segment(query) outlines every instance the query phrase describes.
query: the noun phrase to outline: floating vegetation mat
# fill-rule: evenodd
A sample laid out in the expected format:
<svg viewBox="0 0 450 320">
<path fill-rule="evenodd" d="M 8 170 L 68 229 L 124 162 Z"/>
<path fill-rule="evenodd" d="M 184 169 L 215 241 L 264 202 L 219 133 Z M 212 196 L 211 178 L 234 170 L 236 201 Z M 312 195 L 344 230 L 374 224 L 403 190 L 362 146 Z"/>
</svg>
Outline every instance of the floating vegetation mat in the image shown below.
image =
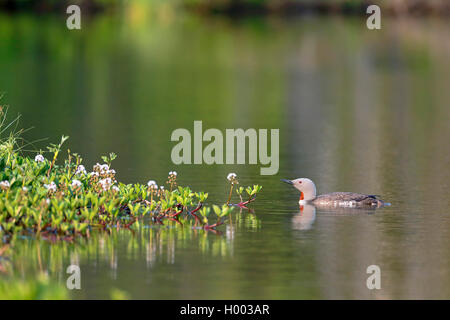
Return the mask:
<svg viewBox="0 0 450 320">
<path fill-rule="evenodd" d="M 228 223 L 229 219 L 224 219 L 237 207 L 247 209 L 247 205 L 254 201 L 262 186 L 256 185 L 246 187 L 238 186 L 239 182 L 235 174 L 229 174 L 227 178 L 231 186 L 227 202 L 219 205 L 206 205 L 208 193 L 195 191 L 177 184 L 177 172 L 171 171 L 164 185 L 159 187 L 155 181 L 150 180 L 147 185 L 137 184 L 123 184 L 116 180 L 116 171 L 110 166 L 116 157 L 115 153 L 102 157 L 103 163 L 94 165 L 92 171 L 88 172 L 82 162 L 81 156 L 68 150 L 65 159 L 61 160 L 62 146 L 69 137 L 63 136 L 58 144 L 50 144 L 46 153 L 40 151 L 31 157 L 21 155 L 27 146 L 21 137 L 23 130 L 14 130 L 20 117 L 15 118 L 12 122 L 7 123 L 7 108 L 0 110 L 0 234 L 3 242 L 10 242 L 14 236 L 36 236 L 53 240 L 66 240 L 70 241 L 79 236 L 89 236 L 93 230 L 131 229 L 144 221 L 161 226 L 187 227 L 215 232 L 220 225 Z M 233 191 L 239 196 L 240 202 L 236 204 L 231 203 Z"/>
</svg>

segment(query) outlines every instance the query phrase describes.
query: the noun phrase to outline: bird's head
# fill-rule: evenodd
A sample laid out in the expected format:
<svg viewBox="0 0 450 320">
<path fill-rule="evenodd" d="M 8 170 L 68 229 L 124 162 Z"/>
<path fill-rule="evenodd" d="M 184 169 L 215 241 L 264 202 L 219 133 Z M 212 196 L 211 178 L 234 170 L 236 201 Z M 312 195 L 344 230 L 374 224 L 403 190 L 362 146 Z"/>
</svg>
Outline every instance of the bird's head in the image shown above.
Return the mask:
<svg viewBox="0 0 450 320">
<path fill-rule="evenodd" d="M 307 178 L 300 178 L 292 180 L 282 179 L 282 181 L 291 185 L 300 191 L 300 201 L 303 200 L 311 200 L 315 198 L 316 196 L 316 189 L 315 185 L 313 181 Z"/>
</svg>

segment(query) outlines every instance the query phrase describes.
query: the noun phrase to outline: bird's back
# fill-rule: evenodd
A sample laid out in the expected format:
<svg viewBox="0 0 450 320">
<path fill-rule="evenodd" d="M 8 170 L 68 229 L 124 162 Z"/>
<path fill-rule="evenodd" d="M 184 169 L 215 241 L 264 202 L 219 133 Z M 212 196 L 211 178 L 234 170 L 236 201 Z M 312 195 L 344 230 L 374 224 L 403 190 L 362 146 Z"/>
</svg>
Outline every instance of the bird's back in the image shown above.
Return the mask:
<svg viewBox="0 0 450 320">
<path fill-rule="evenodd" d="M 314 205 L 318 206 L 331 207 L 374 207 L 374 208 L 383 206 L 384 202 L 375 195 L 370 195 L 348 192 L 335 192 L 333 193 L 320 195 L 311 201 Z"/>
</svg>

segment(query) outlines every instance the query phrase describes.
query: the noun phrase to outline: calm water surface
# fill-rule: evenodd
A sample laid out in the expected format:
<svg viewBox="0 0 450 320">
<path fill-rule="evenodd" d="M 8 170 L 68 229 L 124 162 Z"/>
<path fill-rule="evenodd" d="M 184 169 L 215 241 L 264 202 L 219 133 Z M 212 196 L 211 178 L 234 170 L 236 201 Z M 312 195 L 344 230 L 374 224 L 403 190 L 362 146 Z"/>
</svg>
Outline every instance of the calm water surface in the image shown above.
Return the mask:
<svg viewBox="0 0 450 320">
<path fill-rule="evenodd" d="M 74 243 L 55 243 L 25 239 L 15 242 L 9 261 L 3 262 L 6 276 L 29 278 L 44 271 L 56 282 L 65 283 L 67 265 L 79 263 L 82 273 L 82 290 L 71 292 L 73 298 L 109 298 L 112 289 L 121 289 L 136 299 L 278 299 L 328 299 L 450 298 L 450 153 L 448 142 L 450 137 L 449 44 L 443 40 L 449 33 L 449 25 L 440 20 L 385 20 L 382 31 L 371 32 L 364 28 L 365 21 L 345 18 L 266 19 L 249 19 L 234 21 L 221 18 L 209 19 L 187 15 L 178 15 L 165 8 L 143 17 L 132 12 L 122 17 L 99 16 L 89 19 L 81 32 L 67 32 L 62 17 L 0 16 L 0 88 L 13 113 L 21 112 L 23 127 L 35 126 L 26 136 L 31 141 L 45 136 L 53 143 L 63 134 L 70 135 L 69 149 L 84 155 L 86 165 L 91 166 L 104 154 L 113 151 L 120 155 L 114 164 L 120 180 L 126 183 L 165 180 L 168 170 L 178 170 L 180 184 L 210 193 L 209 204 L 227 201 L 227 172 L 237 172 L 241 184 L 261 184 L 264 188 L 251 212 L 234 212 L 232 225 L 221 227 L 218 234 L 197 230 L 156 227 L 146 223 L 134 232 L 122 230 L 109 235 L 98 233 Z M 280 128 L 280 172 L 274 176 L 259 176 L 259 166 L 173 166 L 170 157 L 170 133 L 177 128 L 192 129 L 194 120 L 203 120 L 203 128 Z M 299 214 L 298 194 L 278 179 L 308 177 L 315 181 L 319 192 L 350 191 L 382 195 L 393 206 L 372 212 L 321 210 Z M 370 291 L 366 286 L 366 268 L 373 263 L 381 267 L 383 289 Z M 45 143 L 39 142 L 35 149 L 45 148 Z"/>
</svg>

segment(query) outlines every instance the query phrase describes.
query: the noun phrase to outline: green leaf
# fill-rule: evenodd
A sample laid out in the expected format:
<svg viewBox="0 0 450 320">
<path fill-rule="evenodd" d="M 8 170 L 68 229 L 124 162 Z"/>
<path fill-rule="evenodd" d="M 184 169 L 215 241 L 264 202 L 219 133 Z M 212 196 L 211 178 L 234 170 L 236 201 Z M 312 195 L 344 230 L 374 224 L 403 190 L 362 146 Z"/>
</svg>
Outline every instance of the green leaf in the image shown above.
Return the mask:
<svg viewBox="0 0 450 320">
<path fill-rule="evenodd" d="M 221 212 L 221 210 L 217 205 L 213 205 L 213 209 L 216 215 L 219 216 L 220 216 Z"/>
</svg>

